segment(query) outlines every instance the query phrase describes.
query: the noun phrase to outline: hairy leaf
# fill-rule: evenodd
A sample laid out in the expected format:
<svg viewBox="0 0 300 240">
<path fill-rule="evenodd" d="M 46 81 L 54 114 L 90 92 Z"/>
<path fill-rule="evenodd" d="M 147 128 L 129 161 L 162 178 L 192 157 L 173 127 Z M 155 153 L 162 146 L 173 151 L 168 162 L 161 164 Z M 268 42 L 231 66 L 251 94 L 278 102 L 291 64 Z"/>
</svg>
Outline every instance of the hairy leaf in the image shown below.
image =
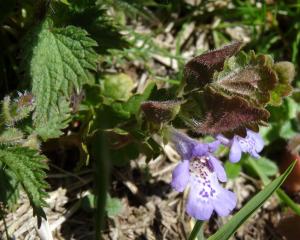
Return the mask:
<svg viewBox="0 0 300 240">
<path fill-rule="evenodd" d="M 282 104 L 282 97 L 288 96 L 292 91 L 292 87 L 290 83 L 291 83 L 295 76 L 295 68 L 293 64 L 289 62 L 279 62 L 274 64 L 274 70 L 276 71 L 279 81 L 275 88 L 271 93 L 271 97 L 270 102 L 271 105 L 278 106 Z"/>
<path fill-rule="evenodd" d="M 17 202 L 19 195 L 20 185 L 13 172 L 9 169 L 0 161 L 0 182 L 1 180 L 0 189 L 0 200 L 4 205 L 10 209 L 14 208 Z"/>
<path fill-rule="evenodd" d="M 212 81 L 212 77 L 215 71 L 219 71 L 222 70 L 224 63 L 227 58 L 232 56 L 238 52 L 242 46 L 241 42 L 236 41 L 231 43 L 227 45 L 222 48 L 210 51 L 192 59 L 185 65 L 184 72 L 184 79 L 186 83 L 186 90 L 191 90 L 197 88 L 201 88 Z"/>
<path fill-rule="evenodd" d="M 56 13 L 54 17 L 54 21 L 59 25 L 64 24 L 72 25 L 83 28 L 91 35 L 91 37 L 97 41 L 99 45 L 96 48 L 97 52 L 103 54 L 107 54 L 109 49 L 122 49 L 128 47 L 129 43 L 125 39 L 121 33 L 121 28 L 117 25 L 115 23 L 112 18 L 109 17 L 106 9 L 103 9 L 103 3 L 98 7 L 96 1 L 88 1 L 72 0 L 69 5 L 64 5 L 57 2 L 53 2 L 53 7 Z"/>
<path fill-rule="evenodd" d="M 206 134 L 211 134 L 226 133 L 235 132 L 243 136 L 247 135 L 246 134 L 246 128 L 252 129 L 256 132 L 258 128 L 258 124 L 264 124 L 269 117 L 269 113 L 266 109 L 251 106 L 248 101 L 239 96 L 230 96 L 222 94 L 217 92 L 213 89 L 208 86 L 203 93 L 203 97 L 204 105 L 203 103 L 204 112 L 200 119 L 194 118 L 192 125 L 195 131 Z"/>
<path fill-rule="evenodd" d="M 45 198 L 47 194 L 44 189 L 48 187 L 48 185 L 44 179 L 46 176 L 45 169 L 47 169 L 47 166 L 44 161 L 46 157 L 42 156 L 35 150 L 23 147 L 8 147 L 0 146 L 0 161 L 2 162 L 2 166 L 8 168 L 10 172 L 13 179 L 21 184 L 28 197 L 33 208 L 35 214 L 40 217 L 45 217 L 42 207 L 46 205 Z"/>
<path fill-rule="evenodd" d="M 48 126 L 48 129 L 59 129 L 63 128 L 64 124 L 60 125 L 56 120 L 53 127 L 51 118 L 60 118 L 60 116 L 55 116 L 56 110 L 59 103 L 59 96 L 63 94 L 68 97 L 74 89 L 78 92 L 82 85 L 91 81 L 88 70 L 93 70 L 96 66 L 96 55 L 93 48 L 97 45 L 95 41 L 88 37 L 86 31 L 73 26 L 68 26 L 64 28 L 55 28 L 50 20 L 44 20 L 31 34 L 27 39 L 25 47 L 25 60 L 28 65 L 27 67 L 29 76 L 32 82 L 32 92 L 36 101 L 36 110 L 34 114 L 34 123 L 37 128 Z"/>
<path fill-rule="evenodd" d="M 16 144 L 20 142 L 24 137 L 24 136 L 23 132 L 16 128 L 8 128 L 4 130 L 0 133 L 0 143 L 3 144 Z"/>
<path fill-rule="evenodd" d="M 143 111 L 145 115 L 147 120 L 158 124 L 161 123 L 170 121 L 175 118 L 175 117 L 178 113 L 179 112 L 182 101 L 173 101 L 169 100 L 171 101 L 147 101 L 142 103 L 141 108 Z"/>
<path fill-rule="evenodd" d="M 273 59 L 268 55 L 257 55 L 252 51 L 248 54 L 241 52 L 235 56 L 230 56 L 239 50 L 240 45 L 237 43 L 233 44 L 228 46 L 200 56 L 190 61 L 186 66 L 186 75 L 190 79 L 194 79 L 199 80 L 201 76 L 204 77 L 200 91 L 188 95 L 188 102 L 187 106 L 188 110 L 184 109 L 184 121 L 193 127 L 195 131 L 206 134 L 214 134 L 221 133 L 229 135 L 238 134 L 245 137 L 246 132 L 246 128 L 258 131 L 258 125 L 264 125 L 270 114 L 265 108 L 269 104 L 278 106 L 282 103 L 282 98 L 290 94 L 292 88 L 290 84 L 295 74 L 293 63 L 285 62 L 274 63 Z M 193 99 L 195 94 L 199 95 L 197 100 Z M 216 58 L 220 58 L 219 62 Z"/>
<path fill-rule="evenodd" d="M 57 101 L 57 105 L 54 105 L 49 111 L 49 115 L 52 117 L 48 120 L 47 124 L 41 124 L 37 125 L 34 129 L 34 133 L 38 135 L 44 140 L 51 138 L 55 138 L 61 135 L 62 133 L 61 129 L 63 129 L 67 127 L 69 122 L 71 118 L 70 111 L 69 103 L 67 101 L 64 97 L 59 97 L 59 100 Z"/>
<path fill-rule="evenodd" d="M 212 86 L 218 91 L 222 91 L 232 96 L 240 96 L 249 101 L 249 103 L 253 104 L 256 106 L 263 106 L 270 101 L 270 91 L 273 90 L 278 82 L 278 78 L 275 71 L 272 69 L 273 61 L 271 57 L 266 55 L 262 55 L 256 56 L 253 51 L 248 55 L 242 52 L 236 57 L 234 56 L 225 61 L 224 67 L 222 71 L 215 73 L 213 80 Z"/>
</svg>

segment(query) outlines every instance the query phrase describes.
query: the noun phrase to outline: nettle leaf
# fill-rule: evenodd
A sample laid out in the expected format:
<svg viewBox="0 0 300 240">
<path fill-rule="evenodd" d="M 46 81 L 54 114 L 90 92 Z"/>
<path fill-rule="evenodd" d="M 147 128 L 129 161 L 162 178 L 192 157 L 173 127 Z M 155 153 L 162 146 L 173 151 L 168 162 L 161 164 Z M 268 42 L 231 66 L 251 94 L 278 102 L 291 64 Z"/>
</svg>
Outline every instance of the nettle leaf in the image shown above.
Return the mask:
<svg viewBox="0 0 300 240">
<path fill-rule="evenodd" d="M 32 92 L 36 101 L 36 109 L 34 113 L 34 125 L 37 127 L 43 127 L 48 126 L 48 129 L 56 128 L 58 132 L 64 125 L 55 124 L 51 126 L 51 120 L 56 109 L 59 103 L 59 96 L 62 95 L 69 97 L 74 88 L 77 93 L 84 83 L 90 83 L 92 78 L 89 74 L 89 70 L 94 70 L 96 66 L 96 54 L 93 49 L 97 45 L 95 41 L 89 38 L 86 31 L 77 27 L 72 26 L 68 26 L 64 28 L 58 28 L 54 27 L 52 21 L 47 19 L 36 28 L 27 39 L 25 47 L 25 61 L 29 76 L 32 82 Z"/>
<path fill-rule="evenodd" d="M 34 213 L 39 217 L 45 217 L 42 207 L 47 205 L 44 199 L 48 194 L 44 191 L 48 186 L 45 180 L 46 175 L 45 170 L 47 166 L 44 161 L 46 157 L 39 154 L 38 151 L 24 147 L 16 147 L 18 146 L 8 147 L 0 146 L 0 159 L 2 166 L 9 169 L 10 175 L 13 179 L 21 184 L 28 197 L 33 208 Z"/>
<path fill-rule="evenodd" d="M 41 125 L 43 124 L 38 124 L 34 129 L 33 133 L 39 135 L 44 141 L 50 138 L 55 138 L 61 135 L 62 135 L 62 133 L 61 129 L 63 129 L 67 127 L 71 119 L 70 108 L 69 103 L 65 98 L 61 96 L 57 102 L 57 105 L 54 105 L 49 111 L 49 115 L 52 117 L 48 119 L 48 120 L 47 124 Z"/>
<path fill-rule="evenodd" d="M 20 185 L 18 181 L 14 176 L 15 176 L 13 172 L 9 169 L 0 161 L 0 182 L 1 180 L 0 189 L 0 202 L 2 202 L 3 203 L 5 207 L 7 207 L 11 210 L 15 207 L 18 199 L 19 199 L 19 195 Z"/>
<path fill-rule="evenodd" d="M 91 1 L 89 2 L 85 1 L 81 3 L 77 0 L 76 1 L 72 0 L 69 5 L 64 5 L 57 2 L 52 3 L 55 13 L 53 17 L 55 22 L 58 24 L 64 24 L 71 25 L 83 28 L 98 42 L 99 46 L 96 47 L 97 52 L 101 54 L 107 54 L 109 51 L 109 49 L 122 49 L 127 47 L 130 45 L 121 33 L 121 26 L 116 25 L 116 21 L 109 16 L 106 9 L 105 10 L 102 3 L 101 6 L 97 5 L 97 1 Z"/>
<path fill-rule="evenodd" d="M 20 142 L 24 137 L 24 133 L 20 130 L 12 127 L 13 128 L 8 128 L 2 131 L 1 130 L 0 137 L 0 143 L 3 144 L 16 144 Z"/>
<path fill-rule="evenodd" d="M 227 45 L 222 48 L 210 51 L 194 58 L 187 63 L 184 68 L 184 79 L 186 86 L 186 90 L 192 90 L 196 88 L 201 88 L 212 81 L 212 79 L 214 72 L 222 70 L 225 60 L 238 52 L 242 46 L 241 42 L 236 41 L 231 43 Z"/>
</svg>

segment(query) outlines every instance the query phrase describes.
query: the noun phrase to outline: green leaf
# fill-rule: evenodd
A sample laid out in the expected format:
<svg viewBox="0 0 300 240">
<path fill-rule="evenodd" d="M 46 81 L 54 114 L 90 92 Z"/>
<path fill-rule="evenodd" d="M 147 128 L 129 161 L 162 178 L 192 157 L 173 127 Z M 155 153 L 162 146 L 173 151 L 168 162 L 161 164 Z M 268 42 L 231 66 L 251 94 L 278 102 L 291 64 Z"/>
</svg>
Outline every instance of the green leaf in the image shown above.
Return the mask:
<svg viewBox="0 0 300 240">
<path fill-rule="evenodd" d="M 296 118 L 297 112 L 298 103 L 293 99 L 289 97 L 287 97 L 280 106 L 269 106 L 268 109 L 271 115 L 269 121 L 272 122 L 276 123 L 286 121 L 291 119 Z"/>
<path fill-rule="evenodd" d="M 87 195 L 82 199 L 81 205 L 82 203 L 82 207 L 85 211 L 90 212 L 94 210 L 95 208 L 95 195 L 91 193 Z"/>
<path fill-rule="evenodd" d="M 134 95 L 129 99 L 127 103 L 124 104 L 124 109 L 132 114 L 136 114 L 135 115 L 139 112 L 140 108 L 142 102 L 146 101 L 150 96 L 152 92 L 156 85 L 154 82 L 150 82 L 142 94 L 138 94 Z"/>
<path fill-rule="evenodd" d="M 9 169 L 0 161 L 0 182 L 1 180 L 0 189 L 0 200 L 4 205 L 4 206 L 9 208 L 10 210 L 14 208 L 16 204 L 19 197 L 20 184 L 19 183 L 17 178 L 16 180 L 14 173 Z"/>
<path fill-rule="evenodd" d="M 53 17 L 54 21 L 58 24 L 63 25 L 72 25 L 77 27 L 84 28 L 99 45 L 96 47 L 97 53 L 104 54 L 108 54 L 110 49 L 121 49 L 125 48 L 129 46 L 129 44 L 121 33 L 122 28 L 121 30 L 120 26 L 116 25 L 116 19 L 111 17 L 107 15 L 107 10 L 103 8 L 103 3 L 101 6 L 97 6 L 97 1 L 84 1 L 72 0 L 69 5 L 64 5 L 54 2 L 52 3 L 55 13 Z"/>
<path fill-rule="evenodd" d="M 270 177 L 276 175 L 279 171 L 277 166 L 276 163 L 275 163 L 269 159 L 265 158 L 266 157 L 262 157 L 258 159 L 252 159 L 250 160 L 255 161 L 256 164 L 263 173 L 268 177 Z"/>
<path fill-rule="evenodd" d="M 262 106 L 267 103 L 270 99 L 270 95 L 269 91 L 273 90 L 277 84 L 278 80 L 275 70 L 272 69 L 273 64 L 273 60 L 270 56 L 266 55 L 255 55 L 254 51 L 247 54 L 242 52 L 235 56 L 234 56 L 225 61 L 223 70 L 214 74 L 213 81 L 211 85 L 219 92 L 220 91 L 228 94 L 232 96 L 240 96 L 247 100 L 256 106 Z"/>
<path fill-rule="evenodd" d="M 20 142 L 24 137 L 24 136 L 23 132 L 16 128 L 8 128 L 1 132 L 0 137 L 0 143 L 3 144 L 16 144 Z"/>
<path fill-rule="evenodd" d="M 295 203 L 283 190 L 279 188 L 276 192 L 277 195 L 280 199 L 283 202 L 293 210 L 294 212 L 300 216 L 300 208 L 299 204 Z M 265 169 L 261 168 L 262 167 L 258 164 L 259 160 L 257 161 L 253 159 L 249 158 L 248 161 L 251 166 L 261 179 L 263 181 L 264 185 L 266 185 L 271 182 L 267 175 Z"/>
<path fill-rule="evenodd" d="M 296 162 L 292 163 L 289 167 L 284 173 L 269 184 L 261 191 L 257 194 L 240 210 L 224 225 L 214 234 L 210 237 L 209 238 L 208 240 L 225 240 L 229 239 L 244 222 L 263 204 L 280 186 L 285 180 L 286 178 L 292 170 Z"/>
<path fill-rule="evenodd" d="M 203 221 L 198 220 L 195 224 L 191 233 L 188 239 L 188 240 L 192 240 L 196 239 L 196 236 L 198 240 L 203 240 L 205 239 L 203 235 L 203 227 L 205 222 Z M 200 237 L 197 236 L 201 235 L 200 236 Z"/>
<path fill-rule="evenodd" d="M 121 201 L 117 198 L 112 198 L 108 195 L 107 197 L 106 208 L 105 208 L 107 212 L 107 214 L 109 217 L 113 217 L 119 214 L 122 210 L 122 205 Z"/>
<path fill-rule="evenodd" d="M 33 208 L 34 213 L 39 217 L 45 217 L 42 207 L 47 205 L 44 198 L 48 196 L 45 190 L 48 186 L 45 180 L 46 174 L 44 170 L 48 168 L 44 161 L 47 157 L 42 156 L 35 150 L 23 147 L 6 147 L 0 146 L 0 161 L 2 162 L 2 166 L 8 168 L 14 181 L 18 181 L 22 186 L 28 197 Z"/>
<path fill-rule="evenodd" d="M 132 81 L 131 77 L 125 74 L 121 73 L 122 74 L 108 74 L 104 75 L 100 82 L 101 86 L 102 95 L 106 98 L 108 99 L 108 103 L 109 103 L 114 100 L 125 101 L 129 99 L 132 94 L 131 92 L 134 86 L 133 79 Z"/>
<path fill-rule="evenodd" d="M 300 216 L 300 205 L 293 201 L 282 189 L 278 189 L 276 192 L 279 198 L 288 206 L 297 214 Z"/>
<path fill-rule="evenodd" d="M 241 165 L 238 163 L 231 163 L 230 161 L 226 161 L 224 166 L 226 171 L 227 177 L 230 179 L 235 179 L 239 174 L 241 170 Z"/>
<path fill-rule="evenodd" d="M 39 124 L 34 128 L 34 133 L 40 136 L 44 141 L 50 138 L 55 138 L 61 135 L 62 133 L 61 129 L 63 129 L 67 127 L 70 120 L 71 120 L 69 103 L 67 102 L 65 98 L 61 97 L 59 97 L 59 99 L 58 104 L 49 110 L 51 117 L 45 125 Z"/>
<path fill-rule="evenodd" d="M 31 80 L 32 86 L 32 92 L 36 101 L 36 109 L 34 113 L 34 125 L 37 127 L 43 127 L 47 126 L 50 129 L 56 127 L 56 132 L 63 127 L 56 120 L 54 126 L 50 121 L 54 117 L 62 119 L 56 115 L 59 102 L 59 96 L 63 95 L 69 97 L 73 89 L 77 92 L 80 90 L 83 84 L 91 82 L 91 77 L 88 70 L 94 70 L 96 66 L 96 55 L 93 48 L 97 45 L 95 41 L 88 37 L 86 31 L 77 27 L 69 26 L 62 28 L 58 28 L 54 27 L 52 21 L 48 19 L 43 22 L 30 34 L 26 40 L 25 49 L 25 56 L 24 60 L 26 64 L 26 69 Z"/>
</svg>

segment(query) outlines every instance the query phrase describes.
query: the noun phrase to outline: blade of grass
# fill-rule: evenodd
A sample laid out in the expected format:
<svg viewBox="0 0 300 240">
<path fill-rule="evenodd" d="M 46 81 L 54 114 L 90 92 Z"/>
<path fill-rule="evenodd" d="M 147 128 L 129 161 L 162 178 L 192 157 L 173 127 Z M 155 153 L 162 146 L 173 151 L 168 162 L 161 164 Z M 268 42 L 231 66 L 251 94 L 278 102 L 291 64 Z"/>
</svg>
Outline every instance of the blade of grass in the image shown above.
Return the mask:
<svg viewBox="0 0 300 240">
<path fill-rule="evenodd" d="M 281 188 L 277 189 L 276 193 L 280 200 L 286 204 L 288 206 L 297 214 L 300 216 L 300 208 L 299 204 L 295 203 Z M 258 175 L 261 179 L 263 181 L 264 185 L 267 185 L 270 181 L 270 179 L 266 176 L 264 172 L 262 171 L 261 170 L 256 162 L 256 160 L 249 158 L 248 161 L 253 169 Z"/>
<path fill-rule="evenodd" d="M 286 178 L 292 170 L 296 162 L 294 162 L 294 163 L 290 165 L 288 169 L 280 176 L 274 180 L 269 184 L 261 191 L 257 194 L 240 210 L 224 225 L 213 235 L 207 240 L 225 240 L 229 239 L 244 222 L 263 204 L 280 186 L 285 180 Z"/>
<path fill-rule="evenodd" d="M 198 234 L 201 230 L 202 228 L 202 237 L 203 235 L 203 227 L 204 221 L 202 221 L 198 220 L 194 226 L 192 231 L 188 239 L 189 240 L 194 240 L 198 235 Z M 202 238 L 198 239 L 200 240 Z M 202 239 L 204 239 L 203 237 Z"/>
</svg>

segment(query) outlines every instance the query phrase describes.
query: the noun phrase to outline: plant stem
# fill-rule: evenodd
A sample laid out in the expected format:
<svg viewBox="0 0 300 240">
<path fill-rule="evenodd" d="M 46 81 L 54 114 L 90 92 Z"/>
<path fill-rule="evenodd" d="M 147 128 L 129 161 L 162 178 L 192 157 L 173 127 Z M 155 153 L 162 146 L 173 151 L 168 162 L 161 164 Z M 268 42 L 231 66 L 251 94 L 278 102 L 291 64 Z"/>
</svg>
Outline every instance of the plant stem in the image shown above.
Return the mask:
<svg viewBox="0 0 300 240">
<path fill-rule="evenodd" d="M 8 240 L 11 239 L 9 235 L 7 226 L 6 222 L 5 217 L 1 208 L 0 206 L 0 215 L 3 221 L 4 226 L 6 235 L 6 237 Z"/>
</svg>

